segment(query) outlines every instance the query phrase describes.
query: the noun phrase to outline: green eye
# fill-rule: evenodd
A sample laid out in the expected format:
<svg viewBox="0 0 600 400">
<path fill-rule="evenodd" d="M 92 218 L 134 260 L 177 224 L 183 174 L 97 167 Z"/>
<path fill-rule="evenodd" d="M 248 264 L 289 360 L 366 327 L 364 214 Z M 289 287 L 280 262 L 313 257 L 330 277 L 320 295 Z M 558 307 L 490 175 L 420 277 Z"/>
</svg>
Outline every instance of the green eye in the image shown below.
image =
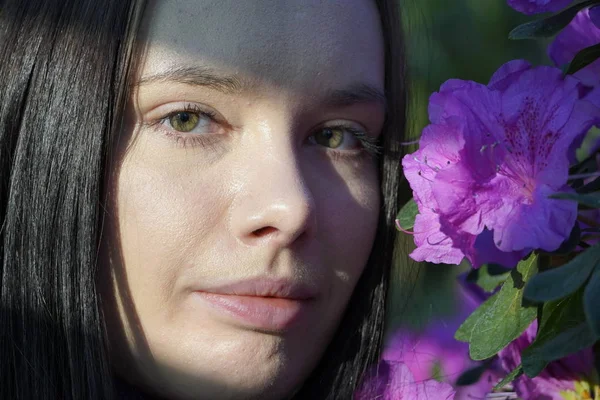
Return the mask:
<svg viewBox="0 0 600 400">
<path fill-rule="evenodd" d="M 169 122 L 172 128 L 180 132 L 189 132 L 193 130 L 198 124 L 200 118 L 199 115 L 191 112 L 179 112 L 169 117 Z"/>
<path fill-rule="evenodd" d="M 324 146 L 330 148 L 336 148 L 340 146 L 344 140 L 344 129 L 338 128 L 324 128 L 314 135 L 314 139 L 316 143 Z"/>
</svg>

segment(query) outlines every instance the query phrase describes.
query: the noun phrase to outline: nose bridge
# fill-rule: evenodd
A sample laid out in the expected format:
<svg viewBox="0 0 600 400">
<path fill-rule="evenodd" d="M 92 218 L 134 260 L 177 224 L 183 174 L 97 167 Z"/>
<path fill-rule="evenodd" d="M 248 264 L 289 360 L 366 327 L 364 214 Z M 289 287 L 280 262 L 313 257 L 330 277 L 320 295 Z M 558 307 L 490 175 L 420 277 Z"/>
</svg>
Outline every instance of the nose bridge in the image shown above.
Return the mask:
<svg viewBox="0 0 600 400">
<path fill-rule="evenodd" d="M 238 239 L 248 245 L 254 245 L 266 242 L 275 243 L 280 246 L 288 245 L 304 234 L 313 233 L 316 228 L 315 201 L 306 180 L 294 141 L 294 134 L 286 130 L 277 132 L 268 130 L 258 133 L 248 140 L 244 147 L 246 154 L 246 164 L 242 169 L 241 180 L 232 213 L 233 230 Z"/>
</svg>

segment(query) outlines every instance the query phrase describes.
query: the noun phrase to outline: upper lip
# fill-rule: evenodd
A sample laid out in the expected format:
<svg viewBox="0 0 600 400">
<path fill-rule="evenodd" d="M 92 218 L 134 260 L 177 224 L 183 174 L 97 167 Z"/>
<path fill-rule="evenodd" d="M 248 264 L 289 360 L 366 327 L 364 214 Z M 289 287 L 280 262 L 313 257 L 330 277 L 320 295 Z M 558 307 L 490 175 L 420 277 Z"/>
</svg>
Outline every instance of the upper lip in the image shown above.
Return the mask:
<svg viewBox="0 0 600 400">
<path fill-rule="evenodd" d="M 316 290 L 310 285 L 305 283 L 283 278 L 260 277 L 239 281 L 224 284 L 200 289 L 197 291 L 225 295 L 246 296 L 283 298 L 295 300 L 309 300 L 314 298 L 317 294 Z"/>
</svg>

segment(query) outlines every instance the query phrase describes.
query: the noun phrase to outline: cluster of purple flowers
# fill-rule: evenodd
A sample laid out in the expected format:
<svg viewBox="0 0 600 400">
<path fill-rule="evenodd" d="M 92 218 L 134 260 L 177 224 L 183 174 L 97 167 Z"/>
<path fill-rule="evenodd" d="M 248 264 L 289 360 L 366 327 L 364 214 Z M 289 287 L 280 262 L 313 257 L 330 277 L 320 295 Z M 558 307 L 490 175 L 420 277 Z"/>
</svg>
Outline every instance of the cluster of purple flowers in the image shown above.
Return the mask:
<svg viewBox="0 0 600 400">
<path fill-rule="evenodd" d="M 384 350 L 381 362 L 365 379 L 354 400 L 428 400 L 437 399 L 444 400 L 509 399 L 562 400 L 598 400 L 600 385 L 599 377 L 594 367 L 594 355 L 591 347 L 549 364 L 539 376 L 532 378 L 523 375 L 518 378 L 502 392 L 490 398 L 494 386 L 521 363 L 521 352 L 533 342 L 537 333 L 537 322 L 532 323 L 521 336 L 499 352 L 498 356 L 484 363 L 470 360 L 467 344 L 454 339 L 453 334 L 464 318 L 480 305 L 488 296 L 475 285 L 465 282 L 464 275 L 456 294 L 458 302 L 458 312 L 453 317 L 436 319 L 420 330 L 400 329 L 393 334 Z M 464 374 L 480 370 L 474 381 L 460 384 L 460 380 Z"/>
<path fill-rule="evenodd" d="M 497 361 L 481 374 L 476 381 L 463 386 L 456 383 L 466 371 L 480 367 L 482 363 L 476 363 L 469 358 L 467 344 L 454 339 L 453 334 L 464 318 L 470 314 L 480 303 L 482 299 L 479 293 L 460 287 L 456 294 L 459 308 L 457 314 L 450 318 L 441 318 L 433 321 L 421 330 L 399 329 L 392 335 L 384 352 L 381 363 L 366 381 L 361 390 L 356 395 L 355 400 L 387 399 L 443 399 L 466 400 L 483 399 L 501 377 L 503 372 Z M 396 375 L 397 371 L 401 371 L 401 384 Z M 424 397 L 417 397 L 420 393 Z M 424 396 L 432 393 L 430 397 Z"/>
<path fill-rule="evenodd" d="M 584 228 L 589 215 L 598 216 L 598 210 L 580 211 L 576 202 L 558 199 L 552 195 L 575 192 L 568 172 L 576 161 L 576 152 L 592 127 L 600 125 L 600 58 L 568 76 L 563 72 L 580 51 L 600 44 L 600 6 L 590 1 L 577 3 L 572 0 L 507 0 L 511 7 L 525 14 L 556 12 L 575 3 L 577 14 L 548 47 L 548 55 L 557 67 L 533 66 L 525 60 L 511 61 L 500 67 L 487 84 L 451 79 L 430 97 L 429 110 L 430 123 L 422 133 L 417 151 L 404 157 L 402 164 L 418 210 L 412 231 L 416 248 L 410 255 L 414 260 L 456 265 L 467 259 L 473 268 L 492 263 L 511 268 L 533 252 L 550 253 L 560 248 L 570 237 L 578 219 Z M 485 363 L 486 369 L 476 382 L 466 386 L 457 386 L 457 378 L 467 370 L 478 366 L 468 357 L 468 345 L 452 338 L 462 313 L 455 322 L 435 322 L 420 333 L 400 329 L 392 339 L 378 368 L 368 375 L 355 399 L 484 399 L 504 376 L 520 368 L 522 351 L 533 343 L 538 333 L 538 325 L 536 320 L 516 339 Z M 533 378 L 520 373 L 508 388 L 515 392 L 502 398 L 557 400 L 600 399 L 600 381 L 594 366 L 594 353 L 590 347 L 550 363 Z M 593 151 L 599 150 L 600 143 L 592 144 Z"/>
<path fill-rule="evenodd" d="M 534 341 L 538 324 L 534 322 L 523 335 L 500 352 L 498 356 L 491 362 L 474 383 L 464 386 L 457 385 L 457 378 L 471 369 L 477 368 L 477 364 L 470 359 L 465 344 L 451 339 L 448 328 L 436 323 L 419 333 L 403 330 L 398 331 L 391 340 L 377 369 L 356 394 L 355 400 L 369 400 L 373 399 L 392 400 L 464 400 L 485 399 L 497 382 L 521 363 L 520 352 Z M 522 376 L 513 383 L 512 391 L 500 393 L 495 397 L 505 400 L 514 399 L 559 400 L 594 400 L 591 394 L 598 390 L 598 377 L 593 365 L 593 353 L 590 348 L 550 364 L 539 376 L 532 378 Z"/>
</svg>

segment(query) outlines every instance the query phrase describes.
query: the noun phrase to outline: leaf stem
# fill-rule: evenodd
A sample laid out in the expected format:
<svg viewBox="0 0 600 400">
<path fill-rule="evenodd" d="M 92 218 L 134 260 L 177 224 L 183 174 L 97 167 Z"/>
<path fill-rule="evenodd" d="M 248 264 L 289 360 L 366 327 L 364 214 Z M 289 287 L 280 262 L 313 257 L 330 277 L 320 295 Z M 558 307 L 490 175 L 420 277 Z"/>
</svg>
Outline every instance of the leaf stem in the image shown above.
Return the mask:
<svg viewBox="0 0 600 400">
<path fill-rule="evenodd" d="M 576 174 L 570 175 L 568 176 L 568 180 L 573 180 L 590 178 L 591 177 L 599 177 L 600 175 L 600 171 L 595 171 L 597 172 L 587 173 Z"/>
<path fill-rule="evenodd" d="M 395 222 L 397 229 L 402 232 L 411 235 L 415 234 L 414 233 L 413 231 L 410 231 L 403 228 L 401 226 L 398 219 L 396 219 Z"/>
</svg>

